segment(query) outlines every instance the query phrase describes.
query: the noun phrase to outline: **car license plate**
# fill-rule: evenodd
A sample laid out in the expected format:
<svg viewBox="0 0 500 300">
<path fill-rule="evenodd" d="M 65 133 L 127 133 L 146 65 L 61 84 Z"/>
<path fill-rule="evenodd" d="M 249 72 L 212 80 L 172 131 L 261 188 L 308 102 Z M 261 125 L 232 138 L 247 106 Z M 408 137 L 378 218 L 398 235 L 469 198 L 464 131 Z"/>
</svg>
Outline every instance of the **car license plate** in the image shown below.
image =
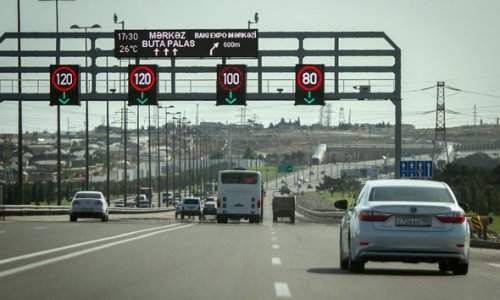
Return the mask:
<svg viewBox="0 0 500 300">
<path fill-rule="evenodd" d="M 406 216 L 404 217 L 396 217 L 395 220 L 395 225 L 398 226 L 419 227 L 430 227 L 432 223 L 431 218 L 427 217 L 422 217 Z"/>
</svg>

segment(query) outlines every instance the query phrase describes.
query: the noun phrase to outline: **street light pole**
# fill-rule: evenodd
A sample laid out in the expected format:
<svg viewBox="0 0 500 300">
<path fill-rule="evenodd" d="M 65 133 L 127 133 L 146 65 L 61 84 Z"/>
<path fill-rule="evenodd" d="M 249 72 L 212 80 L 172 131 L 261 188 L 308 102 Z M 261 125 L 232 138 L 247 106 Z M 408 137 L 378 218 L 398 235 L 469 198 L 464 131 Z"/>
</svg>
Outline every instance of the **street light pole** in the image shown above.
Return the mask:
<svg viewBox="0 0 500 300">
<path fill-rule="evenodd" d="M 157 105 L 157 124 L 156 128 L 157 134 L 157 176 L 158 196 L 158 208 L 161 207 L 161 176 L 160 155 L 160 117 L 159 113 L 160 111 L 161 105 Z"/>
<path fill-rule="evenodd" d="M 128 140 L 127 135 L 128 131 L 127 124 L 127 101 L 125 100 L 123 104 L 124 128 L 124 190 L 123 194 L 125 206 L 127 203 L 127 177 L 128 179 L 127 172 L 128 167 L 127 164 L 127 144 Z M 125 27 L 125 23 L 124 20 L 120 21 L 118 21 L 118 17 L 116 13 L 115 12 L 113 18 L 114 24 L 121 24 L 122 31 Z M 122 92 L 122 72 L 120 72 L 119 75 L 119 91 Z M 122 63 L 121 59 L 120 61 L 119 59 L 119 64 L 121 70 Z"/>
<path fill-rule="evenodd" d="M 168 194 L 169 190 L 169 164 L 168 145 L 168 109 L 171 108 L 175 108 L 173 107 L 175 106 L 171 105 L 167 107 L 165 107 L 165 144 L 166 148 L 165 152 L 166 164 L 166 191 Z M 172 194 L 172 198 L 176 195 Z M 167 206 L 168 206 L 168 201 L 166 202 Z"/>
<path fill-rule="evenodd" d="M 62 200 L 61 193 L 61 175 L 62 171 L 61 164 L 61 116 L 60 107 L 61 106 L 57 105 L 57 204 L 61 205 Z M 42 2 L 55 1 L 56 15 L 56 65 L 59 65 L 60 61 L 60 49 L 59 26 L 59 1 L 75 1 L 73 0 L 38 0 Z M 22 123 L 21 125 L 22 117 L 22 100 L 19 103 L 19 126 L 20 130 L 19 137 L 19 146 L 18 148 L 22 150 Z M 20 161 L 20 167 L 19 169 L 21 181 L 20 182 L 21 192 L 18 196 L 20 197 L 22 205 L 23 200 L 22 189 L 22 152 L 21 150 Z M 18 2 L 18 27 L 20 32 L 20 0 Z M 20 71 L 19 74 L 19 95 L 21 95 L 21 84 Z M 20 52 L 20 37 L 18 43 L 18 47 Z M 19 56 L 19 68 L 21 63 Z"/>
<path fill-rule="evenodd" d="M 85 119 L 86 118 L 85 126 L 86 146 L 85 155 L 86 159 L 85 188 L 87 191 L 89 188 L 89 163 L 90 159 L 89 150 L 89 101 L 86 99 Z M 69 28 L 74 29 L 84 29 L 85 35 L 85 50 L 86 54 L 85 59 L 85 93 L 88 94 L 88 64 L 87 53 L 88 49 L 87 44 L 87 37 L 88 29 L 97 29 L 102 27 L 98 24 L 95 24 L 91 26 L 85 26 L 73 25 Z"/>
</svg>

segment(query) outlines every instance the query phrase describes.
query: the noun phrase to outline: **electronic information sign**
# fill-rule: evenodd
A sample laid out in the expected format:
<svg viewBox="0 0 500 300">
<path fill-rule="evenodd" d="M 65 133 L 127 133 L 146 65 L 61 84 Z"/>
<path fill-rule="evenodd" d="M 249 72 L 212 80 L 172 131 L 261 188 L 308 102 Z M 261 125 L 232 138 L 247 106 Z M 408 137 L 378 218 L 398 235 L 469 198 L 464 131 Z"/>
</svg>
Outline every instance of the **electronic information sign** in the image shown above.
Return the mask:
<svg viewBox="0 0 500 300">
<path fill-rule="evenodd" d="M 128 65 L 128 106 L 137 105 L 158 105 L 158 84 L 157 65 Z"/>
<path fill-rule="evenodd" d="M 50 106 L 61 106 L 80 105 L 79 93 L 80 93 L 79 65 L 50 65 Z"/>
<path fill-rule="evenodd" d="M 246 65 L 217 65 L 217 98 L 216 105 L 246 105 Z"/>
<path fill-rule="evenodd" d="M 258 57 L 258 31 L 242 29 L 240 30 L 202 30 L 115 30 L 114 36 L 115 48 L 115 57 L 120 58 L 133 57 L 156 58 L 195 57 L 199 58 L 212 57 Z"/>
<path fill-rule="evenodd" d="M 433 177 L 433 162 L 430 160 L 415 161 L 413 160 L 411 161 L 400 161 L 400 177 L 404 178 L 408 177 L 413 178 L 429 178 Z"/>
<path fill-rule="evenodd" d="M 295 105 L 324 105 L 324 65 L 296 65 L 295 72 L 296 77 L 295 92 Z"/>
</svg>

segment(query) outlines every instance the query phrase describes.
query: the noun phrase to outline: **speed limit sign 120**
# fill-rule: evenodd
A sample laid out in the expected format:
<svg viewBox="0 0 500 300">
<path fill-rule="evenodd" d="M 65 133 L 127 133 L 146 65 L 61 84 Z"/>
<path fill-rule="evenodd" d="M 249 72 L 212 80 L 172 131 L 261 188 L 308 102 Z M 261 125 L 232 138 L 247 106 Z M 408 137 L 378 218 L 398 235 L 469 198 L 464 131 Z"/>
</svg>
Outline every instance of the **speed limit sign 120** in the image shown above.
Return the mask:
<svg viewBox="0 0 500 300">
<path fill-rule="evenodd" d="M 79 93 L 80 93 L 79 65 L 50 65 L 50 106 L 63 106 L 80 105 Z"/>
</svg>

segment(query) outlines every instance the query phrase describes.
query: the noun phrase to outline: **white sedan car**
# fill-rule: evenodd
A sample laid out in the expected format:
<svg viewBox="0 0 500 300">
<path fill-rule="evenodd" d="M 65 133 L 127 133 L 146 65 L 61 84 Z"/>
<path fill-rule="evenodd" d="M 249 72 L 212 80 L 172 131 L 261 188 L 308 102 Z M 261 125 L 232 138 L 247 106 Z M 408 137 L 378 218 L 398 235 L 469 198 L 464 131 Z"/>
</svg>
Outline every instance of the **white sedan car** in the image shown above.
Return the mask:
<svg viewBox="0 0 500 300">
<path fill-rule="evenodd" d="M 95 191 L 80 191 L 75 194 L 72 200 L 69 213 L 71 222 L 76 222 L 78 218 L 100 218 L 102 222 L 108 221 L 109 215 L 109 210 L 107 202 L 104 197 L 103 193 Z"/>
<path fill-rule="evenodd" d="M 335 203 L 336 207 L 347 210 L 341 222 L 340 237 L 340 267 L 355 272 L 362 272 L 365 267 L 365 263 L 369 261 L 394 261 L 414 263 L 422 262 L 439 263 L 439 270 L 443 272 L 451 271 L 456 275 L 464 275 L 468 273 L 470 238 L 470 228 L 465 216 L 466 204 L 457 201 L 452 191 L 446 183 L 427 180 L 396 180 L 387 180 L 368 181 L 361 190 L 353 205 L 348 208 L 346 200 L 340 200 Z"/>
</svg>

